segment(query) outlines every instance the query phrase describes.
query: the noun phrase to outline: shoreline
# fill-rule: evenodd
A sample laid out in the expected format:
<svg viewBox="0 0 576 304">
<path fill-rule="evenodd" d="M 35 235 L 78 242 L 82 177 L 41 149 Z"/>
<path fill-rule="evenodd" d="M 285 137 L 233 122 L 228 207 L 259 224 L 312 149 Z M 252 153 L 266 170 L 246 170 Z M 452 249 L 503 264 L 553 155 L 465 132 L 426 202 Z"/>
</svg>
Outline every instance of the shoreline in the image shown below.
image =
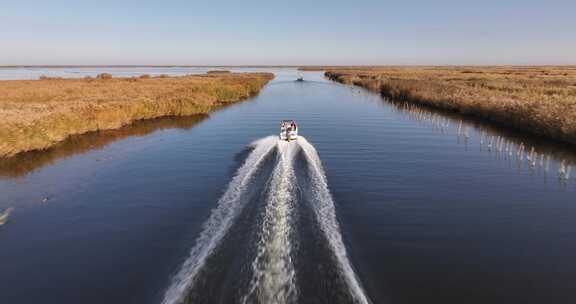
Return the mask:
<svg viewBox="0 0 576 304">
<path fill-rule="evenodd" d="M 269 73 L 238 73 L 176 76 L 116 78 L 107 75 L 97 78 L 71 79 L 49 78 L 38 80 L 10 80 L 0 81 L 0 158 L 11 157 L 23 152 L 48 149 L 71 136 L 97 131 L 118 129 L 139 120 L 173 116 L 187 116 L 208 113 L 222 106 L 244 100 L 257 94 L 274 76 Z"/>
<path fill-rule="evenodd" d="M 295 68 L 297 69 L 303 67 L 298 65 L 168 65 L 142 65 L 138 64 L 132 65 L 101 65 L 95 64 L 97 65 L 0 65 L 0 69 L 5 68 Z"/>
<path fill-rule="evenodd" d="M 147 136 L 159 130 L 174 129 L 188 130 L 209 118 L 209 114 L 198 114 L 189 116 L 166 116 L 148 119 L 138 120 L 116 129 L 92 131 L 81 134 L 71 135 L 64 140 L 53 145 L 43 150 L 35 150 L 22 152 L 10 157 L 0 158 L 0 181 L 4 178 L 12 178 L 24 176 L 38 169 L 62 159 L 78 154 L 83 154 L 90 151 L 102 149 L 116 141 L 125 140 L 132 137 L 138 137 Z M 223 109 L 221 107 L 214 110 Z"/>
<path fill-rule="evenodd" d="M 395 101 L 402 101 L 451 112 L 485 121 L 498 126 L 557 141 L 576 147 L 576 68 L 570 67 L 396 67 L 355 69 L 351 68 L 326 70 L 325 76 L 331 80 L 344 84 L 359 86 Z"/>
</svg>

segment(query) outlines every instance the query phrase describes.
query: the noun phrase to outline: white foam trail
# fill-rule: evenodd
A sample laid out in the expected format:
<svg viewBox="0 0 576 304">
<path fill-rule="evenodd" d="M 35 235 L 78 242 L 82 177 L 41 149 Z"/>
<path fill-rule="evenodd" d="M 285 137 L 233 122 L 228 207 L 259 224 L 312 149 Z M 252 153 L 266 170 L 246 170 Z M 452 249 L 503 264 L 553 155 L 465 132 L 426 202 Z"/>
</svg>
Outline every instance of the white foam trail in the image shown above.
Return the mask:
<svg viewBox="0 0 576 304">
<path fill-rule="evenodd" d="M 327 239 L 332 250 L 335 255 L 341 271 L 350 289 L 351 294 L 357 303 L 371 303 L 365 294 L 353 269 L 347 255 L 346 249 L 341 236 L 339 225 L 336 218 L 334 201 L 328 187 L 327 180 L 318 154 L 316 150 L 304 137 L 300 136 L 297 141 L 303 151 L 308 163 L 310 175 L 310 181 L 312 205 L 314 211 L 321 228 Z"/>
<path fill-rule="evenodd" d="M 290 223 L 291 213 L 294 206 L 295 196 L 295 175 L 293 167 L 294 156 L 297 145 L 281 141 L 278 144 L 278 162 L 273 172 L 266 204 L 261 233 L 257 245 L 257 255 L 252 264 L 253 274 L 248 293 L 242 298 L 242 303 L 256 303 L 275 304 L 295 302 L 296 294 L 295 271 L 291 255 L 292 245 L 290 237 L 292 228 Z"/>
<path fill-rule="evenodd" d="M 0 213 L 0 226 L 4 225 L 7 221 L 14 208 L 13 207 L 9 207 L 4 211 Z"/>
<path fill-rule="evenodd" d="M 218 245 L 226 234 L 244 205 L 244 203 L 241 199 L 255 174 L 266 158 L 274 148 L 278 140 L 276 136 L 268 136 L 257 141 L 252 144 L 254 148 L 229 184 L 227 189 L 218 202 L 216 207 L 212 212 L 208 220 L 204 225 L 203 230 L 197 240 L 188 257 L 181 267 L 178 273 L 173 277 L 172 282 L 166 292 L 162 303 L 167 304 L 172 304 L 181 303 L 185 297 L 188 289 L 194 284 L 197 274 L 213 251 Z"/>
</svg>

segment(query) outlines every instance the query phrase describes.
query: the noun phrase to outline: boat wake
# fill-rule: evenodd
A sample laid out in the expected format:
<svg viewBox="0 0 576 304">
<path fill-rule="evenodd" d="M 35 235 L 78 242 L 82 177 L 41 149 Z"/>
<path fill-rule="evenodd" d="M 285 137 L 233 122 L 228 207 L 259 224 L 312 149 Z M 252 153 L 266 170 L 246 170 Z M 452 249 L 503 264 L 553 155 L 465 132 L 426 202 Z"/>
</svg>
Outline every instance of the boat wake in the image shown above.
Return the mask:
<svg viewBox="0 0 576 304">
<path fill-rule="evenodd" d="M 257 245 L 257 255 L 252 264 L 253 274 L 248 293 L 242 298 L 242 303 L 289 303 L 295 300 L 296 296 L 295 272 L 291 254 L 292 249 L 291 238 L 292 231 L 290 223 L 295 201 L 295 191 L 293 162 L 295 155 L 295 146 L 281 140 L 278 144 L 279 158 L 273 174 L 262 226 Z"/>
<path fill-rule="evenodd" d="M 277 138 L 273 135 L 254 142 L 251 146 L 255 148 L 250 154 L 242 166 L 238 169 L 237 173 L 229 184 L 227 190 L 219 200 L 217 206 L 211 214 L 189 255 L 179 271 L 174 277 L 172 283 L 166 292 L 163 303 L 168 304 L 172 304 L 181 303 L 186 296 L 186 292 L 194 283 L 197 277 L 199 271 L 209 256 L 219 244 L 243 206 L 245 202 L 242 195 L 247 189 L 250 182 L 268 154 L 270 154 L 277 143 Z"/>
<path fill-rule="evenodd" d="M 368 297 L 365 294 L 348 258 L 345 246 L 342 239 L 338 222 L 336 218 L 335 205 L 331 194 L 328 187 L 327 180 L 321 162 L 320 158 L 316 150 L 305 138 L 301 137 L 298 141 L 302 149 L 307 160 L 310 179 L 309 185 L 311 190 L 307 192 L 311 198 L 311 203 L 321 229 L 328 241 L 330 247 L 337 260 L 339 269 L 346 282 L 352 297 L 356 303 L 369 303 Z"/>
<path fill-rule="evenodd" d="M 305 284 L 297 279 L 299 270 L 295 261 L 297 252 L 304 243 L 297 241 L 307 236 L 298 234 L 297 214 L 300 209 L 300 194 L 309 201 L 318 232 L 326 244 L 328 260 L 334 261 L 330 268 L 334 268 L 340 281 L 344 282 L 349 303 L 371 303 L 364 292 L 348 258 L 336 217 L 334 203 L 319 156 L 312 144 L 302 137 L 294 142 L 279 141 L 276 136 L 269 136 L 252 143 L 252 150 L 238 170 L 207 221 L 188 257 L 174 277 L 164 295 L 163 304 L 175 304 L 191 302 L 216 302 L 209 299 L 196 299 L 190 296 L 190 290 L 194 289 L 201 276 L 210 276 L 210 271 L 219 265 L 211 265 L 210 259 L 223 247 L 234 248 L 243 246 L 224 246 L 227 240 L 227 235 L 244 229 L 236 229 L 246 206 L 250 205 L 259 210 L 260 216 L 249 216 L 254 223 L 247 233 L 252 250 L 228 255 L 236 259 L 240 256 L 246 257 L 247 264 L 239 269 L 245 269 L 245 277 L 233 279 L 242 282 L 235 293 L 224 302 L 251 303 L 293 303 L 305 301 L 305 294 L 299 294 L 299 284 Z M 261 198 L 261 204 L 248 194 L 254 181 L 273 153 L 276 157 L 270 175 L 267 179 Z M 305 187 L 300 187 L 296 172 L 299 168 L 305 168 L 308 179 Z M 229 288 L 220 280 L 214 280 L 220 283 L 216 288 L 223 292 Z M 305 166 L 295 166 L 299 159 L 304 159 Z M 334 278 L 326 277 L 318 280 L 330 280 Z M 241 275 L 243 270 L 230 275 Z M 201 296 L 202 290 L 195 295 Z"/>
</svg>

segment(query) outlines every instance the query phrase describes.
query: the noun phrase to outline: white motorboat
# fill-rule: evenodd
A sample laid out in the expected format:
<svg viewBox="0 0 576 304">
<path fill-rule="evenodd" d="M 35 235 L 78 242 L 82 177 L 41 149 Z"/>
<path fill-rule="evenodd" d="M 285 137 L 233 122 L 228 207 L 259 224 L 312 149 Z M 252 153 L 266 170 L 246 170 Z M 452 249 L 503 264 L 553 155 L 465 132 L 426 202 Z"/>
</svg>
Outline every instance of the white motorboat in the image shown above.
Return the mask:
<svg viewBox="0 0 576 304">
<path fill-rule="evenodd" d="M 304 80 L 303 74 L 302 73 L 298 73 L 298 75 L 296 81 L 299 82 L 303 82 Z"/>
<path fill-rule="evenodd" d="M 293 120 L 282 120 L 281 123 L 280 128 L 280 132 L 279 136 L 280 140 L 288 141 L 295 140 L 297 139 L 298 135 L 298 127 L 295 121 Z"/>
</svg>

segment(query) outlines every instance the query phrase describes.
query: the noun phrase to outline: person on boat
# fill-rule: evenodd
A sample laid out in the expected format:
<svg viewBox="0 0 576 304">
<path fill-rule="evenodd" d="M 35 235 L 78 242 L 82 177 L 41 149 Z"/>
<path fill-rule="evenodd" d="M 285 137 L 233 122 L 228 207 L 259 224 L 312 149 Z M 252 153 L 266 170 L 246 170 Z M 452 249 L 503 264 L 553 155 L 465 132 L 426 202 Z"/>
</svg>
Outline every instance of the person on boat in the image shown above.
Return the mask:
<svg viewBox="0 0 576 304">
<path fill-rule="evenodd" d="M 291 124 L 291 129 L 295 131 L 297 127 L 295 121 L 292 121 Z"/>
</svg>

